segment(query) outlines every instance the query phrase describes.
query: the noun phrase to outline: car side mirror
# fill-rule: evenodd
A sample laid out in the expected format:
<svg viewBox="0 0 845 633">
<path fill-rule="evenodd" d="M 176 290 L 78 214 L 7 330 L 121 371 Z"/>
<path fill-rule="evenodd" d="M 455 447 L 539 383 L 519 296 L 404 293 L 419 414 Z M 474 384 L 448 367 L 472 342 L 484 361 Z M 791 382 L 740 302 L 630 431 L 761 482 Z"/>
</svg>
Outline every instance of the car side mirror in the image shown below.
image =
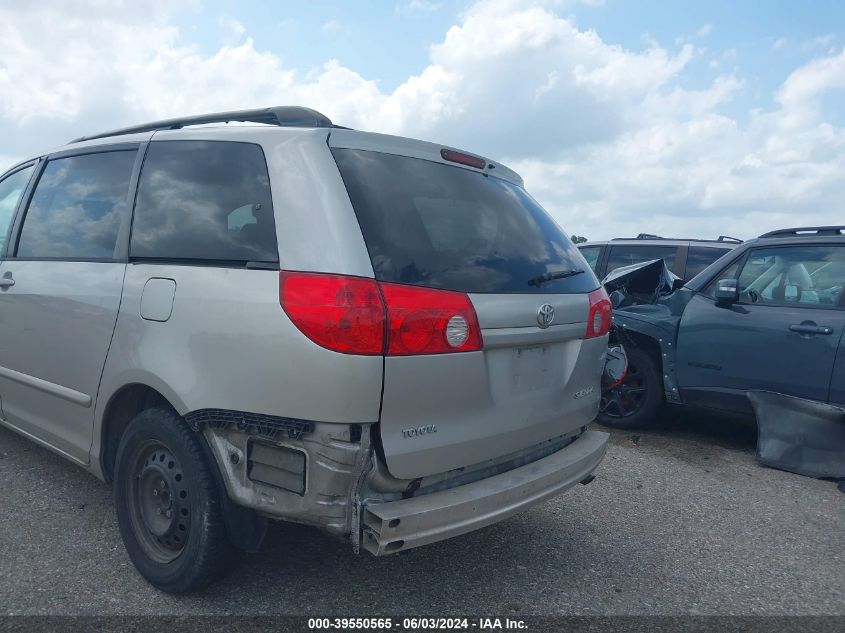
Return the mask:
<svg viewBox="0 0 845 633">
<path fill-rule="evenodd" d="M 625 298 L 625 294 L 619 290 L 615 290 L 611 292 L 609 297 L 613 309 L 617 308 L 624 302 Z"/>
<path fill-rule="evenodd" d="M 715 298 L 717 302 L 726 303 L 735 303 L 739 301 L 739 285 L 737 279 L 722 279 L 717 282 L 715 290 Z"/>
</svg>

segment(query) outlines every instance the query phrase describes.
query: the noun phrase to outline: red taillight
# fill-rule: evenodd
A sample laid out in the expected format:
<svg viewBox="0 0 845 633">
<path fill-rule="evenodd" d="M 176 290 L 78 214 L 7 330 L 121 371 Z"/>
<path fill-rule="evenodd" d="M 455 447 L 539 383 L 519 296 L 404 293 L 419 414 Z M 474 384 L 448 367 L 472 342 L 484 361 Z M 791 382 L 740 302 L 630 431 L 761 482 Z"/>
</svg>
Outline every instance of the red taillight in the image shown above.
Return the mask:
<svg viewBox="0 0 845 633">
<path fill-rule="evenodd" d="M 406 355 L 474 351 L 482 349 L 481 334 L 475 311 L 467 295 L 457 292 L 386 283 L 381 283 L 380 287 L 387 307 L 388 321 L 388 355 Z"/>
<path fill-rule="evenodd" d="M 441 149 L 441 157 L 445 160 L 473 167 L 480 169 L 484 169 L 486 165 L 486 161 L 482 158 L 456 151 L 447 149 Z"/>
<path fill-rule="evenodd" d="M 377 284 L 374 279 L 314 273 L 281 272 L 279 288 L 281 306 L 295 325 L 315 343 L 332 350 L 349 354 L 382 355 L 384 347 L 385 318 L 384 308 Z"/>
<path fill-rule="evenodd" d="M 396 284 L 378 283 L 373 279 L 316 273 L 281 272 L 280 277 L 280 304 L 297 328 L 317 344 L 342 353 L 368 355 L 408 355 L 474 351 L 482 349 L 480 329 L 475 311 L 467 295 L 461 293 Z"/>
<path fill-rule="evenodd" d="M 589 310 L 585 338 L 592 338 L 602 336 L 606 334 L 610 331 L 612 320 L 612 305 L 604 288 L 599 288 L 589 294 Z"/>
</svg>

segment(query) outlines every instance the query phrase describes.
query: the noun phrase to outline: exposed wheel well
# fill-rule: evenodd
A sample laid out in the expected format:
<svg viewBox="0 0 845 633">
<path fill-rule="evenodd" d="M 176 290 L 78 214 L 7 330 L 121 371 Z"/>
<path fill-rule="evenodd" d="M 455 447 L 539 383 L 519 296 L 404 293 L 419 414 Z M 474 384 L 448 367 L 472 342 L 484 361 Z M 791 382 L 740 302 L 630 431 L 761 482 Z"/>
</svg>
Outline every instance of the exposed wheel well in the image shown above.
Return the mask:
<svg viewBox="0 0 845 633">
<path fill-rule="evenodd" d="M 131 421 L 142 411 L 152 408 L 163 408 L 170 409 L 178 416 L 176 409 L 160 392 L 144 384 L 132 384 L 124 387 L 113 395 L 106 407 L 103 418 L 101 442 L 101 464 L 104 477 L 110 484 L 113 480 L 117 451 L 122 436 Z M 220 499 L 224 506 L 223 514 L 230 541 L 238 548 L 251 552 L 258 551 L 266 532 L 267 520 L 261 517 L 254 511 L 238 505 L 230 501 L 219 469 L 209 446 L 200 435 L 200 444 L 215 482 L 220 492 Z"/>
<path fill-rule="evenodd" d="M 101 459 L 103 474 L 108 482 L 112 482 L 117 450 L 123 432 L 134 417 L 143 410 L 154 407 L 164 407 L 176 410 L 164 396 L 154 389 L 144 384 L 132 384 L 124 387 L 111 397 L 103 416 L 101 451 Z"/>
<path fill-rule="evenodd" d="M 651 356 L 655 363 L 658 374 L 662 380 L 663 376 L 662 351 L 657 341 L 650 337 L 641 333 L 628 330 L 625 333 L 626 337 L 632 341 L 637 346 L 644 350 Z"/>
</svg>

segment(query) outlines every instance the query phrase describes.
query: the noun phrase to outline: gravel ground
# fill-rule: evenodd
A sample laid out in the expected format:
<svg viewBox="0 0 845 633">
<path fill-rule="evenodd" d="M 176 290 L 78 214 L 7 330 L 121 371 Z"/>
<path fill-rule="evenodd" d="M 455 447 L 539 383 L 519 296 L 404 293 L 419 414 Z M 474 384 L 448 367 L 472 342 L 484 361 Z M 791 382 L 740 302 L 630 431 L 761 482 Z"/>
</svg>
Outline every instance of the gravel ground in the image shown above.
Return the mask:
<svg viewBox="0 0 845 633">
<path fill-rule="evenodd" d="M 139 614 L 446 615 L 474 613 L 506 615 L 609 614 L 845 614 L 845 497 L 834 484 L 761 467 L 753 460 L 754 430 L 730 420 L 683 413 L 671 413 L 653 432 L 613 432 L 609 451 L 596 480 L 497 525 L 445 542 L 380 559 L 364 554 L 355 557 L 350 548 L 304 526 L 274 526 L 260 554 L 247 556 L 228 578 L 199 594 L 177 597 L 155 591 L 136 574 L 120 542 L 109 488 L 78 468 L 6 430 L 0 434 L 0 614 Z"/>
</svg>

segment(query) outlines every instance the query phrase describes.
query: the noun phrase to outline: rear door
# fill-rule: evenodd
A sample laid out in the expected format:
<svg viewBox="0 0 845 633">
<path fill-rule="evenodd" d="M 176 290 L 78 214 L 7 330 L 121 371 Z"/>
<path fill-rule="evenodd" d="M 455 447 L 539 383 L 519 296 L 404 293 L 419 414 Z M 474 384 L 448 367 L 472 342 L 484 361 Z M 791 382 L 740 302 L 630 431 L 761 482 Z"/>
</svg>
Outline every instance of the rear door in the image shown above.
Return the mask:
<svg viewBox="0 0 845 633">
<path fill-rule="evenodd" d="M 0 313 L 3 329 L 0 339 L 0 393 L 7 422 L 82 462 L 86 461 L 92 438 L 93 404 L 118 311 L 125 268 L 132 177 L 137 165 L 138 146 L 133 144 L 116 150 L 50 157 L 43 168 L 22 220 L 18 218 L 6 258 L 0 266 Z"/>
<path fill-rule="evenodd" d="M 388 468 L 396 477 L 415 478 L 483 462 L 574 431 L 592 421 L 598 407 L 600 362 L 607 338 L 602 336 L 585 340 L 590 291 L 598 289 L 598 282 L 566 234 L 517 183 L 478 170 L 444 162 L 437 151 L 416 144 L 414 156 L 337 146 L 333 151 L 360 225 L 378 281 L 451 291 L 468 295 L 476 312 L 483 336 L 482 351 L 386 357 L 380 433 Z M 542 275 L 569 272 L 556 280 Z M 333 132 L 333 144 L 340 144 Z"/>
<path fill-rule="evenodd" d="M 845 325 L 845 311 L 842 306 L 845 283 L 845 246 L 814 244 L 755 248 L 721 274 L 686 306 L 679 328 L 677 373 L 685 399 L 692 403 L 750 413 L 751 409 L 745 396 L 746 390 L 765 390 L 824 402 L 828 401 L 837 348 Z M 740 302 L 732 305 L 717 304 L 713 298 L 713 286 L 721 278 L 739 278 Z"/>
</svg>

